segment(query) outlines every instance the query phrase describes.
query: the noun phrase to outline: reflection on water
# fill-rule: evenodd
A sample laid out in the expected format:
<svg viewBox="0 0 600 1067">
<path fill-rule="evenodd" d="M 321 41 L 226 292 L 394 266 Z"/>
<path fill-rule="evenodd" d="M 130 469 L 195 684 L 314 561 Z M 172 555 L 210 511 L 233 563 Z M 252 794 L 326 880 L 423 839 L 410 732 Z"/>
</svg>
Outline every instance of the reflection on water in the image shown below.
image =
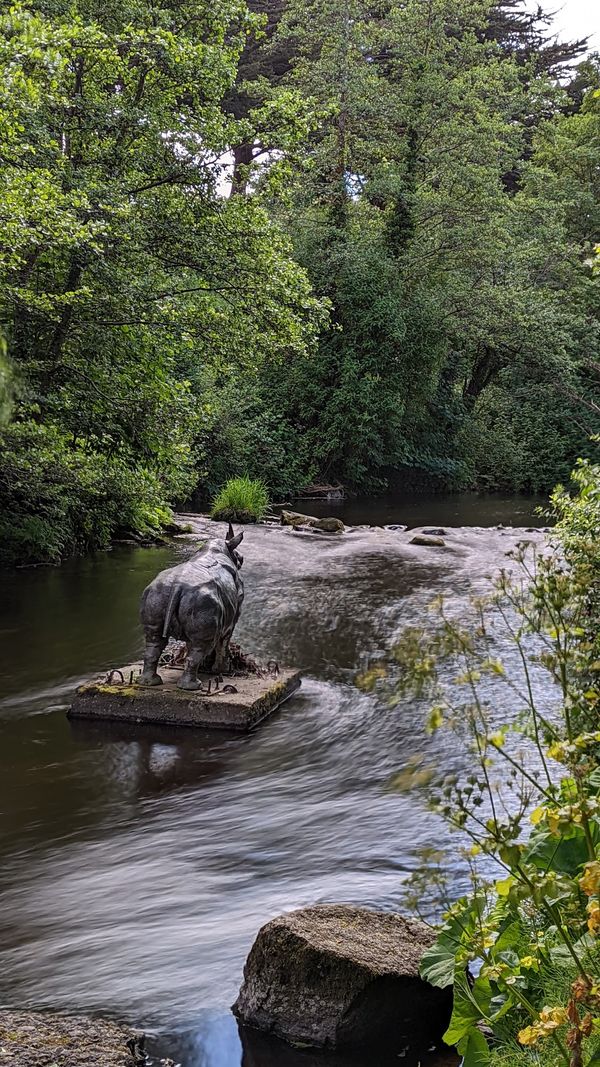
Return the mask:
<svg viewBox="0 0 600 1067">
<path fill-rule="evenodd" d="M 0 859 L 0 1000 L 12 1005 L 101 1012 L 143 1026 L 156 1035 L 156 1048 L 179 1058 L 186 1067 L 240 1067 L 288 1067 L 321 1067 L 320 1058 L 245 1034 L 243 1050 L 229 1007 L 237 995 L 243 962 L 259 926 L 280 911 L 320 901 L 345 901 L 383 907 L 400 907 L 402 886 L 418 846 L 438 846 L 446 831 L 411 795 L 387 795 L 383 785 L 410 755 L 439 743 L 422 735 L 422 709 L 408 703 L 390 714 L 353 686 L 353 674 L 364 652 L 383 647 L 401 622 L 420 619 L 433 591 L 443 586 L 463 591 L 466 580 L 454 560 L 411 561 L 395 551 L 390 535 L 353 534 L 343 539 L 327 539 L 264 528 L 247 531 L 245 543 L 247 597 L 238 635 L 251 653 L 301 666 L 306 674 L 301 691 L 255 734 L 243 737 L 192 730 L 67 722 L 63 710 L 78 679 L 138 654 L 137 599 L 155 571 L 194 546 L 155 550 L 121 549 L 57 569 L 28 570 L 0 576 L 0 617 L 3 690 L 0 705 Z M 444 749 L 445 764 L 460 769 L 466 755 Z M 326 1061 L 332 1067 L 367 1067 L 346 1058 Z"/>
</svg>

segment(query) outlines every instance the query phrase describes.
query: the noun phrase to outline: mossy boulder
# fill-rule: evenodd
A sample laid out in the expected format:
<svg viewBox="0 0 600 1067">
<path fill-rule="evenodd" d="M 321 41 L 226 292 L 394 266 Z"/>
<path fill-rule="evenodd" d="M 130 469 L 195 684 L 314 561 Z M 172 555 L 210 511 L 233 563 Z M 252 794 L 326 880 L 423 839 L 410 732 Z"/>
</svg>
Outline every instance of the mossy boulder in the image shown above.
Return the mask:
<svg viewBox="0 0 600 1067">
<path fill-rule="evenodd" d="M 394 914 L 346 905 L 319 905 L 285 914 L 266 924 L 259 932 L 244 968 L 244 982 L 232 1011 L 245 1023 L 291 1042 L 329 1048 L 374 1047 L 400 1050 L 439 1042 L 449 1022 L 452 1005 L 452 989 L 436 989 L 420 978 L 418 969 L 422 954 L 436 936 L 425 924 Z"/>
<path fill-rule="evenodd" d="M 327 533 L 343 533 L 345 529 L 345 525 L 339 518 L 331 516 L 320 518 L 286 510 L 282 510 L 280 520 L 282 525 L 288 525 L 295 529 L 306 528 L 318 530 Z"/>
<path fill-rule="evenodd" d="M 425 547 L 445 547 L 445 542 L 443 538 L 438 536 L 433 536 L 422 534 L 417 534 L 412 537 L 409 543 L 413 545 Z"/>
</svg>

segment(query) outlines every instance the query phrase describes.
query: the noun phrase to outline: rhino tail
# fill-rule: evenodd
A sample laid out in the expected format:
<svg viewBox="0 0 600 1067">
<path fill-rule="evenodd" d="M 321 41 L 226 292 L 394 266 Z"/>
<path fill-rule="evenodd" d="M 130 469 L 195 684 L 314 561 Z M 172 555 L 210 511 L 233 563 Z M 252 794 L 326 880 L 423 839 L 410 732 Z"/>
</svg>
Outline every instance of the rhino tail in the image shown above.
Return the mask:
<svg viewBox="0 0 600 1067">
<path fill-rule="evenodd" d="M 181 585 L 174 583 L 171 590 L 167 606 L 162 634 L 163 638 L 168 638 L 170 624 L 173 612 L 178 603 L 181 592 Z"/>
</svg>

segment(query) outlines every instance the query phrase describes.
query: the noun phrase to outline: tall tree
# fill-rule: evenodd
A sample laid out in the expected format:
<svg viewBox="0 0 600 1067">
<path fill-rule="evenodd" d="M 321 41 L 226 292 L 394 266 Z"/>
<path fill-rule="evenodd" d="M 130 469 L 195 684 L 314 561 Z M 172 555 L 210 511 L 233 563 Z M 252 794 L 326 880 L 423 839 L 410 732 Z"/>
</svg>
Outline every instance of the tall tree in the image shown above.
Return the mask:
<svg viewBox="0 0 600 1067">
<path fill-rule="evenodd" d="M 527 67 L 536 75 L 544 73 L 556 80 L 569 76 L 575 61 L 585 53 L 588 41 L 587 37 L 571 41 L 562 41 L 553 30 L 553 13 L 545 10 L 539 4 L 534 8 L 524 0 L 501 0 L 492 6 L 484 33 L 485 39 L 498 42 L 506 54 L 514 58 L 521 67 Z"/>
<path fill-rule="evenodd" d="M 39 444 L 39 425 L 49 428 L 69 480 L 81 464 L 91 473 L 121 464 L 121 485 L 133 499 L 136 476 L 142 510 L 146 491 L 154 504 L 184 493 L 194 479 L 193 443 L 202 429 L 202 406 L 189 383 L 201 386 L 203 376 L 250 372 L 262 361 L 301 353 L 311 333 L 314 307 L 306 278 L 291 260 L 287 242 L 256 201 L 228 202 L 219 195 L 220 159 L 234 138 L 234 120 L 224 115 L 220 102 L 234 79 L 236 60 L 250 25 L 245 7 L 235 0 L 200 6 L 193 0 L 83 2 L 41 1 L 32 8 L 18 3 L 0 17 L 0 57 L 5 71 L 0 136 L 3 229 L 0 237 L 1 313 L 22 398 L 12 432 L 16 454 L 0 481 L 7 495 L 16 482 L 26 420 L 30 418 L 32 441 Z M 36 502 L 12 496 L 5 508 L 36 508 Z M 93 490 L 99 500 L 106 494 L 99 483 Z"/>
<path fill-rule="evenodd" d="M 521 360 L 563 368 L 569 360 L 574 324 L 556 290 L 556 271 L 577 271 L 555 204 L 541 195 L 515 197 L 504 179 L 523 159 L 531 125 L 539 124 L 553 96 L 546 79 L 522 78 L 519 63 L 488 36 L 492 12 L 488 3 L 442 0 L 370 7 L 359 0 L 291 0 L 278 30 L 293 47 L 291 81 L 316 102 L 322 118 L 308 150 L 308 173 L 303 173 L 287 221 L 299 257 L 318 291 L 331 299 L 337 328 L 322 337 L 318 364 L 302 400 L 306 431 L 313 435 L 323 473 L 361 484 L 401 463 L 449 478 L 461 476 L 453 457 L 456 428 L 503 369 Z"/>
</svg>

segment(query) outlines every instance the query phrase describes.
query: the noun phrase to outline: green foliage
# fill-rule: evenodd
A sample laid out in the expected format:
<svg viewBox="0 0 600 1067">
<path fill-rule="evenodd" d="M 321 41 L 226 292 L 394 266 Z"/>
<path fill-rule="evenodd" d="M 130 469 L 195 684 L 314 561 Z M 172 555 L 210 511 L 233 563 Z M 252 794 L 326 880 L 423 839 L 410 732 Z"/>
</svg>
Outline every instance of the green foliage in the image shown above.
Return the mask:
<svg viewBox="0 0 600 1067">
<path fill-rule="evenodd" d="M 13 408 L 14 388 L 12 369 L 6 357 L 6 346 L 3 338 L 0 335 L 0 428 L 4 426 L 9 420 L 11 416 Z"/>
<path fill-rule="evenodd" d="M 429 732 L 451 731 L 472 753 L 472 771 L 462 779 L 441 775 L 433 785 L 431 772 L 426 779 L 430 804 L 466 842 L 463 854 L 472 879 L 472 892 L 449 906 L 436 943 L 424 954 L 420 973 L 435 985 L 454 985 L 454 1012 L 444 1040 L 456 1046 L 470 1067 L 502 1067 L 509 1063 L 591 1067 L 600 1057 L 600 769 L 598 630 L 600 623 L 600 469 L 583 462 L 575 472 L 577 495 L 555 492 L 559 544 L 552 553 L 535 554 L 523 544 L 513 557 L 513 573 L 501 572 L 492 596 L 474 601 L 472 624 L 456 619 L 451 604 L 436 603 L 437 628 L 409 628 L 394 649 L 389 667 L 368 673 L 364 683 L 391 690 L 396 701 L 409 690 L 433 700 L 428 722 Z M 415 878 L 413 902 L 442 901 L 446 888 L 424 870 Z M 559 708 L 549 709 L 536 688 L 540 670 L 549 674 L 560 697 Z M 497 653 L 506 637 L 517 652 L 522 674 L 508 669 Z M 505 690 L 515 710 L 504 726 L 497 721 Z M 490 1044 L 481 1036 L 482 1023 L 492 1036 Z M 469 980 L 468 967 L 478 975 Z"/>
<path fill-rule="evenodd" d="M 155 470 L 129 463 L 119 456 L 109 456 L 74 447 L 56 428 L 29 422 L 14 422 L 0 434 L 0 494 L 6 506 L 0 518 L 0 564 L 41 562 L 56 563 L 67 556 L 106 546 L 112 534 L 118 530 L 136 530 L 146 534 L 155 532 L 171 516 L 163 501 L 173 492 L 173 486 L 161 482 Z M 176 485 L 182 474 L 177 471 Z"/>
<path fill-rule="evenodd" d="M 247 376 L 241 381 L 233 379 L 214 393 L 203 444 L 206 461 L 205 484 L 210 495 L 242 469 L 250 478 L 263 480 L 268 487 L 273 500 L 283 501 L 292 496 L 299 486 L 310 483 L 311 474 L 317 470 L 315 457 L 310 454 L 310 441 L 299 430 L 298 412 L 301 407 L 301 386 L 309 377 L 314 364 L 314 354 L 310 354 L 275 364 L 267 364 L 252 377 Z"/>
<path fill-rule="evenodd" d="M 555 514 L 557 531 L 570 564 L 579 574 L 583 569 L 587 583 L 590 588 L 600 576 L 600 546 L 598 537 L 600 530 L 600 465 L 585 461 L 580 461 L 570 477 L 577 491 L 572 495 L 562 486 L 558 486 L 552 496 L 552 504 Z M 593 444 L 599 443 L 597 438 Z"/>
<path fill-rule="evenodd" d="M 492 43 L 498 29 L 498 11 L 487 4 L 445 0 L 374 10 L 360 0 L 289 0 L 275 35 L 276 46 L 292 55 L 286 82 L 313 101 L 317 118 L 302 169 L 278 212 L 317 293 L 332 301 L 332 329 L 322 332 L 317 357 L 285 401 L 286 419 L 294 404 L 298 440 L 310 438 L 319 476 L 364 489 L 384 485 L 389 471 L 401 466 L 444 484 L 548 488 L 565 475 L 596 425 L 597 412 L 586 406 L 585 376 L 597 343 L 597 292 L 574 220 L 580 209 L 587 215 L 595 193 L 583 160 L 593 167 L 599 146 L 595 125 L 562 114 L 563 92 L 541 73 L 570 52 L 546 48 L 535 17 L 538 53 L 527 61 L 527 78 L 514 51 L 515 30 L 501 48 Z M 579 163 L 574 173 L 549 146 L 556 135 L 577 143 Z M 494 418 L 498 408 L 500 428 L 487 440 Z M 541 131 L 532 155 L 532 126 Z M 521 28 L 531 54 L 533 38 Z"/>
<path fill-rule="evenodd" d="M 269 503 L 268 493 L 263 482 L 259 480 L 252 480 L 246 476 L 229 480 L 219 491 L 213 501 L 211 509 L 211 515 L 213 519 L 246 523 L 260 521 L 266 513 Z"/>
<path fill-rule="evenodd" d="M 597 64 L 591 58 L 568 80 L 563 63 L 579 50 L 548 41 L 540 14 L 525 15 L 520 0 L 497 6 L 485 0 L 422 0 L 375 8 L 361 0 L 277 0 L 265 13 L 259 0 L 219 0 L 209 5 L 192 0 L 19 0 L 0 11 L 0 60 L 6 75 L 0 93 L 0 319 L 10 374 L 0 358 L 0 423 L 36 424 L 61 443 L 58 470 L 109 465 L 126 496 L 137 481 L 141 512 L 177 503 L 198 485 L 206 498 L 241 469 L 282 498 L 313 480 L 341 481 L 360 490 L 377 491 L 397 470 L 432 485 L 542 488 L 566 478 L 575 455 L 586 455 L 586 438 L 600 430 L 598 280 L 593 251 L 599 242 L 600 119 Z M 0 503 L 12 537 L 29 545 L 40 485 L 33 481 L 29 508 L 6 496 Z M 52 558 L 77 550 L 88 541 L 53 511 L 44 528 Z M 233 153 L 233 186 L 227 197 L 227 168 Z"/>
<path fill-rule="evenodd" d="M 237 59 L 252 21 L 240 0 L 222 0 L 210 5 L 170 0 L 46 4 L 41 0 L 31 6 L 17 2 L 0 14 L 0 56 L 5 74 L 0 113 L 2 224 L 0 239 L 1 314 L 19 387 L 14 419 L 27 428 L 32 421 L 46 430 L 58 454 L 56 483 L 46 466 L 32 484 L 28 505 L 19 511 L 12 495 L 2 498 L 4 520 L 19 541 L 18 527 L 26 513 L 23 558 L 35 558 L 32 520 L 44 477 L 51 497 L 63 478 L 67 498 L 82 471 L 96 471 L 98 483 L 110 482 L 110 492 L 130 500 L 135 483 L 141 517 L 184 498 L 197 480 L 212 407 L 212 392 L 234 378 L 252 377 L 263 363 L 303 357 L 321 318 L 305 275 L 292 261 L 289 242 L 256 199 L 226 199 L 219 194 L 220 158 L 236 137 L 236 122 L 223 111 L 222 100 L 235 76 Z M 104 540 L 121 520 L 109 507 L 97 538 L 81 534 L 79 521 L 63 520 L 53 507 L 42 519 L 52 558 Z M 81 493 L 81 520 L 89 525 L 95 517 L 96 489 Z M 10 451 L 18 449 L 25 436 L 11 438 Z M 14 455 L 12 461 L 22 468 L 28 459 Z"/>
<path fill-rule="evenodd" d="M 462 425 L 458 442 L 470 480 L 487 489 L 501 489 L 542 492 L 558 480 L 567 481 L 579 453 L 592 453 L 593 447 L 582 431 L 582 412 L 576 401 L 568 397 L 558 398 L 553 382 L 544 375 L 535 374 L 520 367 L 500 374 L 497 380 L 486 389 L 475 405 L 472 419 Z"/>
<path fill-rule="evenodd" d="M 572 495 L 562 486 L 557 487 L 552 496 L 552 504 L 556 521 L 557 532 L 569 564 L 585 591 L 585 631 L 592 650 L 591 662 L 600 661 L 600 465 L 581 460 L 571 476 L 577 491 Z M 592 671 L 587 675 L 591 685 L 595 683 L 595 675 Z M 597 446 L 598 439 L 592 443 Z"/>
</svg>

